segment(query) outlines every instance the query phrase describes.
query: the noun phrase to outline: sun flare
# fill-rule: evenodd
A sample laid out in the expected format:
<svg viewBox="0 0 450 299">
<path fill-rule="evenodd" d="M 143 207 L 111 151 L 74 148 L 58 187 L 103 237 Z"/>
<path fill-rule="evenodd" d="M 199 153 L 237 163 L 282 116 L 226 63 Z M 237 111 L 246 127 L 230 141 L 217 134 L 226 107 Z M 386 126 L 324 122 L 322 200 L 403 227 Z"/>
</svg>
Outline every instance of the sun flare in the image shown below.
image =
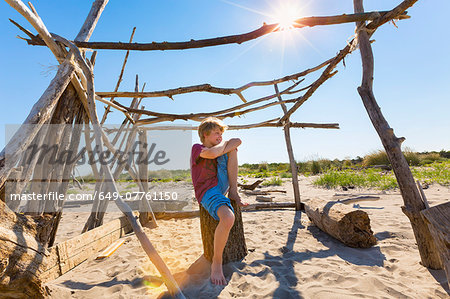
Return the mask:
<svg viewBox="0 0 450 299">
<path fill-rule="evenodd" d="M 273 15 L 273 19 L 275 23 L 279 24 L 277 28 L 280 30 L 286 30 L 294 28 L 295 21 L 299 18 L 299 15 L 297 10 L 290 6 L 286 5 L 287 6 L 282 6 L 277 9 L 277 11 L 275 11 Z"/>
<path fill-rule="evenodd" d="M 271 18 L 274 23 L 278 24 L 277 30 L 281 31 L 288 30 L 294 28 L 295 21 L 301 17 L 302 12 L 302 8 L 299 1 L 278 1 L 276 5 L 272 4 L 272 13 L 270 13 Z"/>
</svg>

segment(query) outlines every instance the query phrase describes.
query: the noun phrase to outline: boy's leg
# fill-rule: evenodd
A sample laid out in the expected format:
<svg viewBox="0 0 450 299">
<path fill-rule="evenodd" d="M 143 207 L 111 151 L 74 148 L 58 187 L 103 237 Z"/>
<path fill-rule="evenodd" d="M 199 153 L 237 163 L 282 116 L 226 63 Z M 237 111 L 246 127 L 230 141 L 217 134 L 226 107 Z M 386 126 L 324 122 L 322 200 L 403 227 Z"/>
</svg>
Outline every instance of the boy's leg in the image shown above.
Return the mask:
<svg viewBox="0 0 450 299">
<path fill-rule="evenodd" d="M 223 251 L 225 247 L 226 243 L 228 239 L 229 233 L 234 223 L 235 218 L 233 213 L 227 205 L 223 205 L 218 208 L 217 213 L 219 219 L 219 223 L 216 228 L 214 236 L 214 255 L 212 260 L 211 271 L 211 280 L 213 284 L 220 285 L 226 285 L 227 283 L 223 273 L 222 265 L 222 261 Z"/>
<path fill-rule="evenodd" d="M 229 152 L 228 153 L 228 162 L 227 167 L 228 175 L 229 187 L 230 185 L 228 196 L 231 200 L 235 200 L 237 204 L 241 206 L 245 206 L 249 204 L 248 203 L 242 202 L 238 192 L 237 184 L 238 172 L 238 167 L 237 150 L 235 149 Z"/>
</svg>

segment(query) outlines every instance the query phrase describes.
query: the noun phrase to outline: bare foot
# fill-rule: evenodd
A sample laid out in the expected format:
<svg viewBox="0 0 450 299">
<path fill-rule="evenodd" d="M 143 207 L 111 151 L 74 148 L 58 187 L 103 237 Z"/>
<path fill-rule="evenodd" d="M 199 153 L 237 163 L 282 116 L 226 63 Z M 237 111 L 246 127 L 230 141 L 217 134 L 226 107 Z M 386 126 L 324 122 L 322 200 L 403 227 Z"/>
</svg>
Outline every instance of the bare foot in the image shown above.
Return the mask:
<svg viewBox="0 0 450 299">
<path fill-rule="evenodd" d="M 244 206 L 248 206 L 249 204 L 247 202 L 243 202 L 240 197 L 238 192 L 236 191 L 232 191 L 230 190 L 228 194 L 228 197 L 232 200 L 236 201 L 237 204 L 242 207 Z"/>
<path fill-rule="evenodd" d="M 210 279 L 213 284 L 218 285 L 226 285 L 227 283 L 227 282 L 223 274 L 222 265 L 220 264 L 212 263 L 211 268 L 211 274 Z"/>
</svg>

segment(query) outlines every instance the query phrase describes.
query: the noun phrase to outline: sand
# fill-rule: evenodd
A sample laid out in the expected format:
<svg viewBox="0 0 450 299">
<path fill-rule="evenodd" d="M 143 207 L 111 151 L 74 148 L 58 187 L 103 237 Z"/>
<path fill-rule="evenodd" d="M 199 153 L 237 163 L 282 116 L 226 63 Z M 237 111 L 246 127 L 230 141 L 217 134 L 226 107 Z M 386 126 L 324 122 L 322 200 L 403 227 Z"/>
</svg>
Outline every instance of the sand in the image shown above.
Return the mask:
<svg viewBox="0 0 450 299">
<path fill-rule="evenodd" d="M 289 210 L 245 212 L 243 216 L 246 241 L 249 253 L 242 261 L 228 264 L 223 270 L 229 283 L 225 286 L 216 286 L 210 283 L 207 263 L 201 259 L 202 251 L 199 218 L 176 220 L 158 220 L 158 228 L 144 230 L 178 281 L 186 298 L 429 298 L 450 298 L 444 270 L 429 270 L 421 265 L 417 247 L 409 221 L 401 211 L 403 202 L 398 190 L 385 192 L 364 189 L 330 190 L 314 187 L 311 183 L 313 177 L 300 177 L 300 189 L 302 200 L 306 202 L 313 198 L 336 199 L 336 194 L 347 194 L 353 196 L 369 194 L 379 196 L 379 200 L 358 202 L 359 207 L 369 214 L 373 231 L 379 243 L 370 249 L 359 249 L 349 248 L 321 231 L 308 220 L 306 214 Z M 160 281 L 158 272 L 148 259 L 135 236 L 131 234 L 125 237 L 125 242 L 111 257 L 101 260 L 89 259 L 71 271 L 47 284 L 53 298 L 165 298 L 167 289 Z M 74 236 L 87 218 L 85 214 L 67 213 L 63 220 L 58 240 L 63 240 Z M 450 188 L 433 184 L 425 192 L 431 206 L 450 200 Z M 275 201 L 282 202 L 293 201 L 291 179 L 284 179 L 281 187 L 263 187 L 259 189 L 286 189 L 286 194 L 275 193 Z M 178 187 L 187 199 L 192 201 L 192 189 L 189 183 L 178 183 Z M 251 203 L 255 201 L 255 196 L 242 197 Z M 172 182 L 168 187 L 175 187 Z"/>
</svg>

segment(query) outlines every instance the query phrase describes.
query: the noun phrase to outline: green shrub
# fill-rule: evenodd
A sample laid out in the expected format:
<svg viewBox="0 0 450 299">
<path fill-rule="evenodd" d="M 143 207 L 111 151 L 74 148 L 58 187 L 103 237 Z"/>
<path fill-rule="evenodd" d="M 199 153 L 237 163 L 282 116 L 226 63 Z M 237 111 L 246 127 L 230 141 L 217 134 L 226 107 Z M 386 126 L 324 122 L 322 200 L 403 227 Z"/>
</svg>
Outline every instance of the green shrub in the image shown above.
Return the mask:
<svg viewBox="0 0 450 299">
<path fill-rule="evenodd" d="M 281 173 L 281 178 L 292 178 L 292 173 L 288 172 L 285 172 Z"/>
<path fill-rule="evenodd" d="M 405 157 L 405 158 L 410 166 L 416 166 L 420 165 L 420 159 L 419 154 L 416 153 L 408 149 L 406 149 L 403 153 Z"/>
<path fill-rule="evenodd" d="M 312 161 L 311 165 L 310 170 L 312 174 L 317 174 L 321 172 L 321 167 L 318 161 Z"/>
<path fill-rule="evenodd" d="M 299 173 L 303 173 L 303 174 L 309 171 L 309 167 L 307 162 L 297 162 L 297 165 Z"/>
<path fill-rule="evenodd" d="M 420 156 L 421 161 L 420 162 L 421 165 L 425 165 L 430 164 L 434 162 L 442 160 L 442 158 L 439 153 L 428 153 Z"/>
<path fill-rule="evenodd" d="M 445 186 L 450 184 L 450 161 L 445 161 L 439 162 L 435 162 L 425 167 L 411 167 L 411 171 L 413 175 L 416 180 L 420 180 L 429 183 L 437 183 Z"/>
<path fill-rule="evenodd" d="M 331 188 L 346 187 L 350 186 L 359 187 L 378 188 L 383 190 L 388 189 L 396 188 L 397 184 L 396 180 L 392 173 L 388 174 L 384 174 L 384 173 L 374 169 L 368 169 L 359 171 L 347 170 L 349 169 L 339 171 L 335 170 L 331 170 L 325 173 L 313 182 L 316 185 Z"/>
<path fill-rule="evenodd" d="M 267 180 L 262 183 L 263 186 L 281 186 L 282 184 L 282 179 L 278 177 L 273 177 L 269 180 Z"/>
<path fill-rule="evenodd" d="M 345 168 L 351 168 L 353 166 L 351 161 L 349 160 L 344 160 L 343 163 L 342 167 Z"/>
<path fill-rule="evenodd" d="M 268 170 L 268 166 L 267 163 L 263 162 L 265 163 L 260 164 L 259 167 L 258 171 L 261 172 L 266 171 Z"/>
<path fill-rule="evenodd" d="M 366 167 L 378 165 L 389 165 L 390 163 L 386 153 L 383 149 L 378 151 L 374 152 L 365 156 L 364 157 L 362 163 L 363 166 Z"/>
</svg>

